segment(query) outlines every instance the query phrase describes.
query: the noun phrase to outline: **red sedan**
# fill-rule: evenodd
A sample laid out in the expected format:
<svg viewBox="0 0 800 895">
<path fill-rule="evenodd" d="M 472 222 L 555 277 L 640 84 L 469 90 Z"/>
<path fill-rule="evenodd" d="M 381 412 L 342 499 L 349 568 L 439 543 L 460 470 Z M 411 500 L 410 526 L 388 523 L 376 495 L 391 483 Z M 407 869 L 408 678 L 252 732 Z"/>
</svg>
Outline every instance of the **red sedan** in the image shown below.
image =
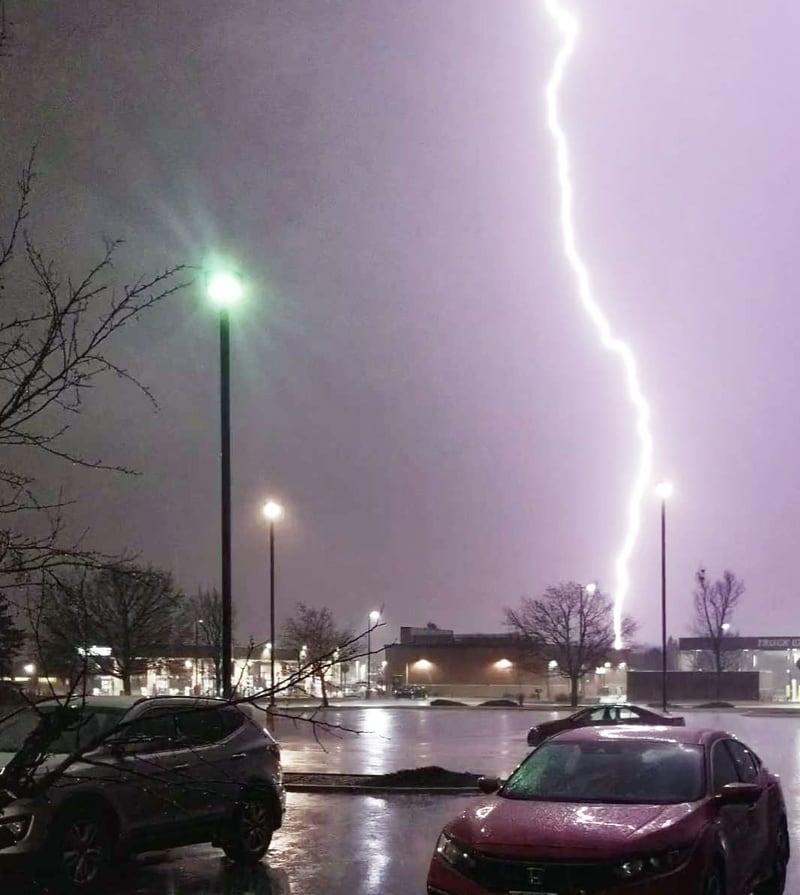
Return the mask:
<svg viewBox="0 0 800 895">
<path fill-rule="evenodd" d="M 663 715 L 632 704 L 609 704 L 585 708 L 565 718 L 545 722 L 531 728 L 527 735 L 527 742 L 529 746 L 537 745 L 552 735 L 567 730 L 583 727 L 607 726 L 621 724 L 627 725 L 634 724 L 651 726 L 655 725 L 684 726 L 685 722 L 683 717 Z"/>
<path fill-rule="evenodd" d="M 505 782 L 482 777 L 481 789 L 494 795 L 462 813 L 442 829 L 432 858 L 427 881 L 427 895 L 486 895 L 500 892 L 521 895 L 753 895 L 781 895 L 784 889 L 789 852 L 786 812 L 781 786 L 753 751 L 725 732 L 679 728 L 583 728 L 559 734 L 532 751 Z"/>
</svg>

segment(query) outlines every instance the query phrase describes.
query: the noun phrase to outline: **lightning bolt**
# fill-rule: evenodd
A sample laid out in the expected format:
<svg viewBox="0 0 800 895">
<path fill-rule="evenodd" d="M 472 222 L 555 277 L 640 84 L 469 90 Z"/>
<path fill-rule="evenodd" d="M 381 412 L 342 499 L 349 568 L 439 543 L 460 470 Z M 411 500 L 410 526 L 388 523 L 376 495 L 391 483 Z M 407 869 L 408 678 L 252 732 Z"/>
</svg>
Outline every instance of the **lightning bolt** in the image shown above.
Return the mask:
<svg viewBox="0 0 800 895">
<path fill-rule="evenodd" d="M 548 128 L 555 145 L 557 176 L 560 193 L 560 221 L 564 253 L 575 278 L 580 303 L 596 330 L 603 347 L 616 356 L 622 369 L 628 400 L 634 411 L 639 454 L 636 470 L 627 506 L 627 524 L 623 540 L 615 561 L 615 585 L 613 593 L 613 618 L 616 649 L 621 647 L 623 604 L 630 588 L 629 563 L 640 531 L 642 501 L 652 482 L 653 470 L 653 440 L 650 428 L 650 409 L 641 387 L 635 356 L 628 344 L 614 334 L 608 319 L 593 292 L 588 269 L 578 250 L 573 213 L 574 204 L 568 141 L 559 119 L 559 92 L 568 63 L 575 50 L 579 27 L 577 16 L 563 8 L 558 0 L 545 0 L 545 8 L 562 38 L 561 47 L 555 58 L 545 90 Z"/>
</svg>

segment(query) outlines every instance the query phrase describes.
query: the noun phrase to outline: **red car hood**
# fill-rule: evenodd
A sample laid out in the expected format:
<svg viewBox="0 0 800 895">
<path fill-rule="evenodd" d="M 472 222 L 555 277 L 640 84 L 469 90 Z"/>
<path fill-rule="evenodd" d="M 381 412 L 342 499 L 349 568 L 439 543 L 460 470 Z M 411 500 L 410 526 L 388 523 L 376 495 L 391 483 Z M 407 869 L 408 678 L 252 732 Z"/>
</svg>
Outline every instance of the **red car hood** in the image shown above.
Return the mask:
<svg viewBox="0 0 800 895">
<path fill-rule="evenodd" d="M 596 858 L 600 850 L 605 857 L 631 853 L 631 849 L 641 847 L 656 850 L 685 844 L 697 834 L 705 822 L 703 807 L 697 804 L 654 805 L 584 804 L 517 800 L 496 797 L 475 808 L 464 812 L 449 826 L 449 832 L 465 844 L 487 853 L 527 856 L 534 853 L 540 857 L 563 857 L 566 849 L 572 857 Z"/>
</svg>

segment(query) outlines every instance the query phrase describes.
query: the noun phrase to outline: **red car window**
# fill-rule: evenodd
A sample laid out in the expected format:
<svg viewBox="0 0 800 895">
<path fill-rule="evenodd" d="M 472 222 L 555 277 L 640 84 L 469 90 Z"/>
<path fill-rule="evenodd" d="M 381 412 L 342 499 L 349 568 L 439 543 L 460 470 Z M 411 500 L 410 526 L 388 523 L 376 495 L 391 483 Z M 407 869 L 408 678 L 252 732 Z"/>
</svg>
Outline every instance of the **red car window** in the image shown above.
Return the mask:
<svg viewBox="0 0 800 895">
<path fill-rule="evenodd" d="M 748 750 L 739 742 L 730 739 L 726 743 L 737 769 L 739 779 L 743 782 L 750 783 L 755 782 L 758 774 L 758 770 Z"/>
<path fill-rule="evenodd" d="M 740 778 L 735 764 L 731 755 L 723 741 L 719 741 L 713 746 L 712 760 L 713 791 L 716 793 L 720 792 L 723 786 L 729 783 L 734 783 L 739 782 Z"/>
</svg>

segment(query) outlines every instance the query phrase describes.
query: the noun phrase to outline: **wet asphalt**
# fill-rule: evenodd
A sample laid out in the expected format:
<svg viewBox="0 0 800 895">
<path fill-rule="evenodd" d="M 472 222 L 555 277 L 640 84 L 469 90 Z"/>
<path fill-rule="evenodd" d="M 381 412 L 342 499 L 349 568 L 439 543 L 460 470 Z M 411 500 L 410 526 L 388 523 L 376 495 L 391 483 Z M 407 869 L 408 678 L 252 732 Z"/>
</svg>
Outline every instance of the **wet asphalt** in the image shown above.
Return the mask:
<svg viewBox="0 0 800 895">
<path fill-rule="evenodd" d="M 362 795 L 289 793 L 284 827 L 276 833 L 267 859 L 255 869 L 243 870 L 229 866 L 215 848 L 195 847 L 139 857 L 123 868 L 107 895 L 324 895 L 424 895 L 427 868 L 437 835 L 444 823 L 478 797 L 417 795 Z M 281 744 L 286 771 L 341 773 L 377 773 L 435 764 L 453 770 L 506 775 L 526 753 L 525 735 L 529 726 L 557 714 L 513 709 L 441 709 L 376 705 L 366 708 L 331 709 L 316 719 L 360 733 L 317 725 L 316 734 L 307 722 L 277 718 L 272 725 Z M 791 840 L 795 849 L 800 848 L 800 716 L 758 717 L 732 712 L 686 714 L 689 725 L 727 729 L 743 738 L 782 779 L 788 807 Z M 800 895 L 800 853 L 790 869 L 785 895 Z M 22 895 L 24 888 L 9 888 L 0 881 L 2 895 Z"/>
</svg>

